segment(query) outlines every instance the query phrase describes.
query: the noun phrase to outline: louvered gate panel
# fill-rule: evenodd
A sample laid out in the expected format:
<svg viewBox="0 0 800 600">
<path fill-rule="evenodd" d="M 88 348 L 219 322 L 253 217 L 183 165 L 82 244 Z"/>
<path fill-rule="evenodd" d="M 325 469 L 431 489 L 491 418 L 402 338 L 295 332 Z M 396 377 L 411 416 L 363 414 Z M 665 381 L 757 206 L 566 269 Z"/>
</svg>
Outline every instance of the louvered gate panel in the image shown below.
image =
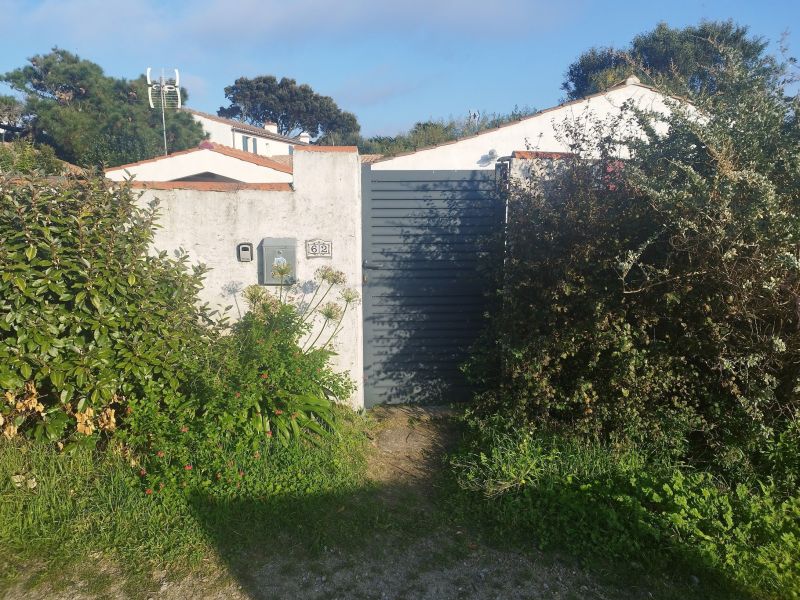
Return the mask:
<svg viewBox="0 0 800 600">
<path fill-rule="evenodd" d="M 470 346 L 482 327 L 488 281 L 481 273 L 487 256 L 496 256 L 498 267 L 503 262 L 497 247 L 504 214 L 503 205 L 495 190 L 494 171 L 373 171 L 365 165 L 362 179 L 363 213 L 365 400 L 367 406 L 385 402 L 451 402 L 466 398 L 470 392 L 459 370 Z"/>
</svg>

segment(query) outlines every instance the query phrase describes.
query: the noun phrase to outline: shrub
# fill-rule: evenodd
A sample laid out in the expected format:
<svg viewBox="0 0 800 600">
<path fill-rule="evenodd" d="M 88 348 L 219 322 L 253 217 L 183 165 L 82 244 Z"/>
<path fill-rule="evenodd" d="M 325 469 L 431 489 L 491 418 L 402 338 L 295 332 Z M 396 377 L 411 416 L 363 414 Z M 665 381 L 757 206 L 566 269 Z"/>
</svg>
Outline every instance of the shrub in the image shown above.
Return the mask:
<svg viewBox="0 0 800 600">
<path fill-rule="evenodd" d="M 52 147 L 43 144 L 36 146 L 27 140 L 17 140 L 7 144 L 0 144 L 0 173 L 20 175 L 25 174 L 62 175 L 65 170 L 65 165 L 56 156 Z"/>
<path fill-rule="evenodd" d="M 768 450 L 795 436 L 800 398 L 797 385 L 800 360 L 800 263 L 796 252 L 800 244 L 799 196 L 800 122 L 797 118 L 797 100 L 786 95 L 776 69 L 744 71 L 733 55 L 716 76 L 725 80 L 724 92 L 702 99 L 692 108 L 673 102 L 668 117 L 628 109 L 617 122 L 565 127 L 564 134 L 579 159 L 553 165 L 548 173 L 539 172 L 510 192 L 506 269 L 499 312 L 492 321 L 484 354 L 498 353 L 503 361 L 496 391 L 481 398 L 485 411 L 510 411 L 523 421 L 548 421 L 597 439 L 646 441 L 669 455 L 707 464 L 740 480 L 769 473 L 776 457 L 767 460 Z M 629 135 L 631 124 L 637 124 L 638 135 Z M 787 490 L 795 479 L 783 479 Z"/>
<path fill-rule="evenodd" d="M 55 184 L 35 176 L 23 180 L 0 178 L 0 315 L 0 387 L 7 391 L 0 412 L 3 416 L 6 438 L 22 432 L 53 440 L 71 439 L 93 444 L 101 433 L 108 434 L 123 426 L 132 411 L 146 410 L 156 413 L 184 400 L 183 388 L 192 385 L 185 366 L 187 357 L 201 353 L 213 338 L 212 313 L 197 301 L 203 277 L 202 267 L 187 268 L 186 254 L 174 258 L 150 253 L 157 213 L 155 205 L 138 207 L 135 194 L 127 187 L 109 183 L 100 177 L 67 180 Z"/>
<path fill-rule="evenodd" d="M 336 404 L 347 400 L 355 387 L 348 375 L 334 372 L 329 363 L 332 352 L 327 346 L 340 329 L 345 310 L 356 300 L 355 293 L 345 288 L 339 293 L 344 306 L 325 301 L 332 290 L 344 284 L 343 273 L 330 269 L 318 271 L 316 290 L 309 303 L 304 304 L 281 286 L 276 295 L 259 286 L 248 286 L 243 294 L 250 310 L 188 367 L 194 381 L 191 394 L 167 413 L 151 403 L 134 409 L 126 439 L 146 451 L 141 464 L 148 475 L 149 487 L 180 484 L 188 489 L 224 487 L 239 483 L 239 467 L 231 466 L 230 454 L 263 455 L 276 443 L 287 446 L 294 441 L 303 447 L 336 433 Z"/>
</svg>

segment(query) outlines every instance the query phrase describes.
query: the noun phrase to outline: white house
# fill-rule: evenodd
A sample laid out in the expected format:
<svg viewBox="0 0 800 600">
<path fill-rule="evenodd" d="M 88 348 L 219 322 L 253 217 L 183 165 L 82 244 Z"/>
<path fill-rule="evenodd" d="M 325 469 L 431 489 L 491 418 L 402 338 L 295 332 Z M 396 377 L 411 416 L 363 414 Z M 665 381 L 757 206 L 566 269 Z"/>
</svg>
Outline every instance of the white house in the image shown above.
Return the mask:
<svg viewBox="0 0 800 600">
<path fill-rule="evenodd" d="M 191 109 L 182 109 L 191 114 L 209 136 L 209 141 L 247 152 L 263 156 L 288 155 L 292 153 L 292 147 L 310 144 L 310 137 L 307 133 L 303 133 L 296 137 L 290 137 L 279 134 L 275 123 L 267 122 L 263 128 Z"/>
<path fill-rule="evenodd" d="M 131 178 L 144 182 L 197 182 L 234 184 L 287 183 L 293 182 L 293 161 L 291 156 L 286 155 L 269 158 L 208 141 L 204 141 L 196 148 L 167 155 L 107 169 L 105 174 L 108 179 L 119 181 Z"/>
<path fill-rule="evenodd" d="M 667 99 L 663 94 L 648 86 L 644 85 L 635 77 L 630 77 L 624 82 L 606 91 L 541 111 L 531 116 L 477 134 L 434 146 L 378 160 L 372 164 L 372 170 L 494 170 L 497 160 L 504 157 L 511 157 L 514 151 L 527 150 L 540 152 L 561 153 L 568 152 L 570 148 L 559 135 L 559 127 L 565 122 L 585 119 L 597 122 L 620 114 L 621 107 L 629 101 L 641 109 L 663 114 L 668 113 Z"/>
</svg>

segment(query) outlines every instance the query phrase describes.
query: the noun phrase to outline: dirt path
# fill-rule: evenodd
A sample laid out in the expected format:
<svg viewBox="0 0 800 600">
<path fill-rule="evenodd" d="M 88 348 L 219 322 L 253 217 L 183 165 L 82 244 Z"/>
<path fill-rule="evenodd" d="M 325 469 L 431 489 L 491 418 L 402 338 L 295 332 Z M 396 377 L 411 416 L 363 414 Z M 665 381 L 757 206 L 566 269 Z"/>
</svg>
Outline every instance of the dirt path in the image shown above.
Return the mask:
<svg viewBox="0 0 800 600">
<path fill-rule="evenodd" d="M 438 491 L 442 481 L 443 453 L 457 441 L 457 432 L 447 409 L 402 406 L 377 408 L 372 413 L 377 422 L 372 438 L 373 447 L 367 472 L 374 485 L 374 493 L 353 503 L 364 502 L 363 518 L 375 519 L 364 531 L 370 532 L 354 546 L 326 548 L 313 554 L 289 545 L 277 553 L 251 554 L 210 566 L 206 575 L 193 575 L 173 582 L 166 573 L 159 574 L 143 597 L 173 599 L 196 598 L 225 600 L 298 599 L 320 600 L 349 599 L 399 600 L 500 599 L 606 600 L 652 598 L 648 590 L 603 586 L 582 569 L 532 551 L 518 552 L 498 547 L 482 537 L 479 528 L 470 526 L 469 519 L 453 520 Z M 123 598 L 127 596 L 120 585 L 111 584 L 98 594 L 91 592 L 83 581 L 65 592 L 40 596 L 50 598 Z M 351 519 L 360 519 L 359 506 L 353 506 Z M 331 519 L 344 518 L 331 513 Z"/>
<path fill-rule="evenodd" d="M 610 594 L 583 572 L 532 554 L 496 549 L 484 542 L 471 528 L 449 521 L 446 512 L 435 502 L 441 474 L 443 453 L 457 441 L 450 410 L 445 409 L 398 406 L 376 408 L 372 413 L 377 422 L 372 441 L 374 449 L 369 461 L 368 476 L 377 484 L 379 501 L 398 527 L 385 531 L 376 531 L 371 539 L 365 539 L 362 549 L 346 551 L 334 549 L 299 569 L 296 577 L 288 578 L 284 575 L 292 565 L 274 560 L 258 566 L 244 586 L 245 598 L 365 599 L 388 600 L 509 599 L 547 598 L 552 599 L 606 599 L 623 597 Z"/>
</svg>

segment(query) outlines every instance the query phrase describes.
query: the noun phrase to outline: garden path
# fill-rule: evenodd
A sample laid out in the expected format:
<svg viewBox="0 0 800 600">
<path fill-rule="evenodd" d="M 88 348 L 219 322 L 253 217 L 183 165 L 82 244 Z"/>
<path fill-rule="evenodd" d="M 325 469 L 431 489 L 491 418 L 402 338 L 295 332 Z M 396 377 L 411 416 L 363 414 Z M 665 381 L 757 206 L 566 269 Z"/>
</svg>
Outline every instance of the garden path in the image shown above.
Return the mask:
<svg viewBox="0 0 800 600">
<path fill-rule="evenodd" d="M 355 545 L 343 545 L 312 552 L 298 546 L 285 545 L 280 552 L 248 550 L 234 560 L 227 556 L 215 564 L 209 563 L 207 572 L 174 579 L 164 572 L 155 574 L 154 582 L 134 595 L 148 600 L 198 598 L 217 600 L 305 599 L 314 600 L 407 600 L 493 599 L 612 600 L 653 598 L 645 589 L 601 583 L 583 568 L 533 550 L 516 551 L 494 542 L 466 515 L 457 516 L 458 509 L 448 505 L 447 479 L 444 475 L 444 453 L 457 442 L 458 432 L 452 411 L 442 408 L 391 405 L 370 411 L 376 422 L 371 434 L 372 446 L 368 468 L 371 492 L 353 499 L 357 506 L 331 510 L 331 519 L 371 519 L 368 534 Z M 105 586 L 99 595 L 84 583 L 45 598 L 130 598 L 130 586 L 117 585 Z"/>
</svg>

